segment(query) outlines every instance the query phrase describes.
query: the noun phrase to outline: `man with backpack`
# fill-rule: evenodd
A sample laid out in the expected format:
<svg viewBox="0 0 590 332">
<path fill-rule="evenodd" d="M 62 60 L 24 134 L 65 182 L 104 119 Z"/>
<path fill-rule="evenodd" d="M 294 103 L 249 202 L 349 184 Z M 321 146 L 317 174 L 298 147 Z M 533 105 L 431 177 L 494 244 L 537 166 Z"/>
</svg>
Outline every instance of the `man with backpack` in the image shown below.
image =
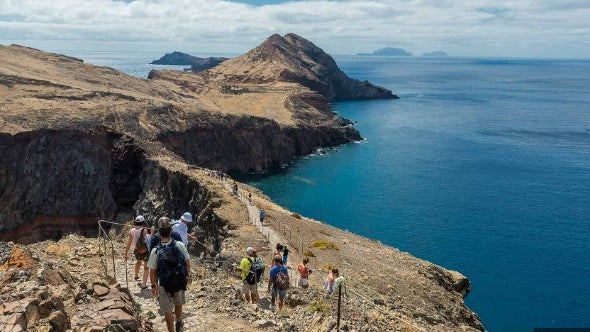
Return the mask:
<svg viewBox="0 0 590 332">
<path fill-rule="evenodd" d="M 244 294 L 245 300 L 246 302 L 255 304 L 259 298 L 257 287 L 257 285 L 260 280 L 262 273 L 264 270 L 264 265 L 261 259 L 257 256 L 256 252 L 252 247 L 248 247 L 246 250 L 248 257 L 242 259 L 240 263 L 240 267 L 242 271 L 242 291 Z M 260 268 L 260 263 L 262 265 Z"/>
<path fill-rule="evenodd" d="M 191 281 L 189 255 L 185 245 L 181 242 L 170 238 L 172 229 L 169 222 L 164 221 L 160 223 L 159 230 L 161 241 L 156 247 L 152 249 L 148 262 L 150 273 L 151 289 L 153 294 L 158 300 L 160 307 L 159 313 L 165 316 L 168 332 L 180 332 L 183 330 L 182 313 L 182 305 L 186 302 L 184 292 L 187 286 Z"/>
<path fill-rule="evenodd" d="M 159 234 L 160 233 L 157 233 L 152 235 L 150 240 L 149 247 L 150 253 L 153 248 L 154 248 L 161 242 L 161 238 Z M 171 233 L 170 238 L 171 238 L 177 241 L 181 241 L 182 243 L 182 238 L 179 233 L 173 230 Z M 162 224 L 164 222 L 170 223 L 170 219 L 167 217 L 160 217 L 158 221 L 158 225 Z M 152 227 L 152 232 L 156 231 L 155 230 L 153 226 Z"/>
<path fill-rule="evenodd" d="M 289 278 L 288 271 L 287 267 L 282 265 L 282 258 L 277 255 L 274 259 L 274 266 L 270 270 L 270 276 L 267 290 L 271 295 L 271 303 L 269 307 L 270 310 L 273 311 L 275 307 L 275 303 L 277 295 L 279 299 L 279 310 L 282 310 L 284 299 L 286 297 L 286 293 L 290 283 Z"/>
<path fill-rule="evenodd" d="M 192 235 L 188 233 L 188 227 L 190 223 L 192 223 L 193 218 L 191 213 L 189 212 L 185 212 L 180 218 L 180 220 L 175 220 L 177 221 L 173 222 L 172 227 L 173 231 L 178 233 L 181 237 L 184 244 L 186 247 L 188 244 L 188 240 L 189 238 L 194 241 L 197 238 Z"/>
</svg>

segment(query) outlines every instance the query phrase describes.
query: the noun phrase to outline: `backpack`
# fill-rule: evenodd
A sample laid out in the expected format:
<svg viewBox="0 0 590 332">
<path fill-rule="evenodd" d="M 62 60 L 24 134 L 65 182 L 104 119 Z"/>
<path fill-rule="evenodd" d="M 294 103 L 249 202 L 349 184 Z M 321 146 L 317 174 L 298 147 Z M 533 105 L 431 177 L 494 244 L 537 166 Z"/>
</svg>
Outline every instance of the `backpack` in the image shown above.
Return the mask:
<svg viewBox="0 0 590 332">
<path fill-rule="evenodd" d="M 284 266 L 279 266 L 279 270 L 277 275 L 276 278 L 275 285 L 280 292 L 289 288 L 290 282 L 288 272 L 284 274 L 282 267 Z"/>
<path fill-rule="evenodd" d="M 140 231 L 136 243 L 134 251 L 135 258 L 138 260 L 143 260 L 149 257 L 149 251 L 147 243 L 145 241 L 144 229 L 140 227 Z"/>
<path fill-rule="evenodd" d="M 256 257 L 256 258 L 253 262 L 249 256 L 248 258 L 247 258 L 251 265 L 249 272 L 245 279 L 248 284 L 253 285 L 260 282 L 265 269 L 265 266 L 260 257 Z"/>
<path fill-rule="evenodd" d="M 176 240 L 171 239 L 169 244 L 167 245 L 158 244 L 156 253 L 157 257 L 157 272 L 159 283 L 164 289 L 168 293 L 171 295 L 181 290 L 186 290 L 187 283 L 186 278 L 188 274 L 187 271 L 185 259 L 183 259 L 181 252 L 176 246 Z"/>
</svg>

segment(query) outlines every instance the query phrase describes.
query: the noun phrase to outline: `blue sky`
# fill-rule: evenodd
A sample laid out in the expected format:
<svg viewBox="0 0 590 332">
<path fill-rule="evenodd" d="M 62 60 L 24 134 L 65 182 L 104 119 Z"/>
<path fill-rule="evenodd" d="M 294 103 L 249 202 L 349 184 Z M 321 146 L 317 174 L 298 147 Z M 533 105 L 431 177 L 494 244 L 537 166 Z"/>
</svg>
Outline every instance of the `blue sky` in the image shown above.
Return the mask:
<svg viewBox="0 0 590 332">
<path fill-rule="evenodd" d="M 263 0 L 69 0 L 0 0 L 0 44 L 18 43 L 47 50 L 54 50 L 85 47 L 108 51 L 113 48 L 134 50 L 147 49 L 165 52 L 176 50 L 196 53 L 243 53 L 254 47 L 273 34 L 295 33 L 310 40 L 327 52 L 335 55 L 365 53 L 384 47 L 402 48 L 416 55 L 432 51 L 441 50 L 455 56 L 492 56 L 560 58 L 590 58 L 590 0 L 471 0 L 467 1 L 439 0 Z"/>
</svg>

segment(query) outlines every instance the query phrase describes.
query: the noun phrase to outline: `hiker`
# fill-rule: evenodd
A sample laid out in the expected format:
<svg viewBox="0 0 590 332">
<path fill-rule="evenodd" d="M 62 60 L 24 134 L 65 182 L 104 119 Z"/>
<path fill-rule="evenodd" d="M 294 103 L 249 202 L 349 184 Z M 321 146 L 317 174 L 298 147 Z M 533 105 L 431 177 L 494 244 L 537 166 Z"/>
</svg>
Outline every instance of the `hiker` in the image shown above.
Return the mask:
<svg viewBox="0 0 590 332">
<path fill-rule="evenodd" d="M 161 241 L 161 237 L 158 233 L 151 235 L 151 239 L 149 243 L 149 247 L 150 253 L 153 248 L 155 248 Z M 182 243 L 182 239 L 179 233 L 173 230 L 170 236 L 171 238 L 177 241 L 181 241 Z M 160 217 L 158 221 L 158 225 L 162 224 L 164 222 L 170 223 L 170 219 L 167 217 Z M 152 225 L 152 234 L 155 230 L 155 229 Z"/>
<path fill-rule="evenodd" d="M 282 251 L 282 253 L 283 265 L 287 266 L 287 265 L 289 250 L 285 245 Z"/>
<path fill-rule="evenodd" d="M 312 270 L 306 266 L 308 265 L 309 259 L 308 257 L 305 257 L 302 262 L 298 265 L 297 269 L 299 276 L 298 286 L 306 290 L 309 286 L 309 276 L 312 272 Z"/>
<path fill-rule="evenodd" d="M 130 248 L 134 248 L 133 252 L 136 259 L 134 270 L 134 280 L 139 282 L 139 270 L 143 262 L 144 267 L 142 279 L 138 286 L 143 290 L 147 290 L 148 267 L 146 263 L 149 257 L 149 252 L 148 243 L 149 243 L 151 234 L 149 234 L 148 229 L 143 227 L 145 219 L 142 215 L 138 215 L 134 221 L 134 226 L 129 230 L 127 243 L 124 256 L 125 261 L 127 261 Z"/>
<path fill-rule="evenodd" d="M 264 208 L 261 207 L 259 214 L 259 218 L 262 226 L 264 226 L 265 212 Z"/>
<path fill-rule="evenodd" d="M 336 287 L 336 283 L 334 282 L 339 276 L 339 272 L 337 268 L 333 268 L 328 274 L 325 279 L 325 290 L 326 288 L 328 294 L 330 294 L 334 291 Z"/>
<path fill-rule="evenodd" d="M 150 277 L 152 294 L 157 298 L 160 306 L 159 313 L 165 317 L 167 328 L 169 332 L 181 332 L 183 329 L 182 312 L 182 305 L 186 303 L 184 292 L 187 286 L 191 281 L 189 255 L 185 245 L 181 241 L 177 241 L 170 238 L 171 234 L 171 226 L 169 222 L 164 221 L 159 224 L 159 232 L 162 242 L 152 249 L 148 262 L 150 270 Z"/>
<path fill-rule="evenodd" d="M 269 307 L 270 311 L 274 311 L 276 298 L 278 295 L 279 301 L 279 310 L 282 310 L 283 305 L 289 283 L 288 275 L 288 271 L 286 267 L 282 265 L 282 261 L 281 257 L 274 257 L 274 266 L 270 270 L 270 274 L 267 291 L 271 294 L 271 303 Z"/>
<path fill-rule="evenodd" d="M 236 196 L 238 196 L 238 186 L 235 180 L 233 183 L 233 194 Z"/>
<path fill-rule="evenodd" d="M 252 247 L 248 247 L 246 250 L 248 257 L 241 259 L 240 265 L 242 272 L 242 283 L 243 281 L 242 290 L 246 302 L 254 304 L 258 301 L 259 297 L 257 288 L 258 280 L 247 280 L 249 274 L 252 266 L 254 262 L 258 257 L 255 251 Z"/>
<path fill-rule="evenodd" d="M 252 196 L 251 192 L 248 192 L 248 201 L 251 206 L 252 204 Z"/>
<path fill-rule="evenodd" d="M 283 245 L 279 243 L 277 243 L 275 248 L 276 250 L 272 256 L 271 266 L 274 265 L 274 261 L 276 257 L 279 257 L 281 260 L 282 263 L 283 249 Z"/>
<path fill-rule="evenodd" d="M 193 218 L 192 217 L 191 213 L 187 212 L 186 212 L 181 216 L 180 220 L 178 220 L 172 224 L 172 230 L 178 233 L 182 239 L 182 241 L 186 247 L 188 244 L 188 238 L 191 238 L 192 241 L 197 240 L 195 239 L 197 238 L 190 234 L 188 234 L 188 224 L 192 223 Z"/>
</svg>

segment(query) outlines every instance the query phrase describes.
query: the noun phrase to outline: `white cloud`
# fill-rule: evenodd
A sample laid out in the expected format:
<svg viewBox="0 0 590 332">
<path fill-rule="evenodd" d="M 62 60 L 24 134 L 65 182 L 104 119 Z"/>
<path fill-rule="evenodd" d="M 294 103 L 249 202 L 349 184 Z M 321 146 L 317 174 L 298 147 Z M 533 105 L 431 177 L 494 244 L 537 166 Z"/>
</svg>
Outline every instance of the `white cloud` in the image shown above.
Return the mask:
<svg viewBox="0 0 590 332">
<path fill-rule="evenodd" d="M 590 53 L 590 29 L 586 21 L 590 14 L 590 1 L 509 0 L 500 2 L 491 0 L 456 1 L 446 0 L 418 0 L 322 1 L 310 0 L 258 6 L 219 0 L 144 0 L 128 1 L 106 0 L 1 0 L 0 5 L 0 43 L 32 43 L 48 40 L 133 41 L 173 46 L 184 45 L 184 49 L 197 49 L 205 51 L 241 53 L 258 44 L 271 34 L 294 32 L 310 40 L 330 53 L 339 54 L 367 52 L 387 46 L 402 47 L 415 54 L 441 49 L 453 55 L 588 57 Z"/>
</svg>

